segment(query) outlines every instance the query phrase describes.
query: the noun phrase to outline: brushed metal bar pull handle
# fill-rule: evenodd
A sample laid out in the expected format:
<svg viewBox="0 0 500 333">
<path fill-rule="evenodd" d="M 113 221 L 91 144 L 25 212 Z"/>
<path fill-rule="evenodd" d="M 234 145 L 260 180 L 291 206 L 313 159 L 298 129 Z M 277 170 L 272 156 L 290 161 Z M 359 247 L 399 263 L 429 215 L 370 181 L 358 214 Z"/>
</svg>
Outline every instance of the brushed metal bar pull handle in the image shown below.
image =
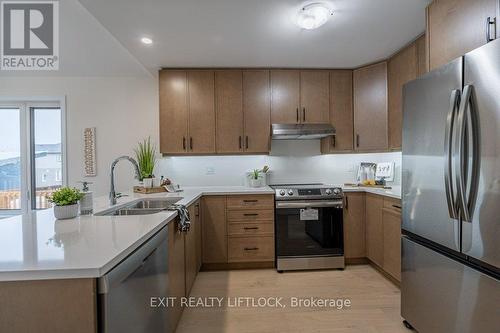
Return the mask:
<svg viewBox="0 0 500 333">
<path fill-rule="evenodd" d="M 190 148 L 192 151 L 193 147 L 193 140 L 191 136 L 190 138 Z"/>
<path fill-rule="evenodd" d="M 260 228 L 258 227 L 244 227 L 244 230 L 257 230 Z"/>
<path fill-rule="evenodd" d="M 348 196 L 346 196 L 345 199 L 345 208 L 347 211 L 348 207 Z"/>
<path fill-rule="evenodd" d="M 250 247 L 252 248 L 248 247 L 245 247 L 244 250 L 247 251 L 252 251 L 259 250 L 259 248 L 257 247 Z"/>
<path fill-rule="evenodd" d="M 335 149 L 336 145 L 336 136 L 333 136 L 332 139 L 332 145 Z"/>
<path fill-rule="evenodd" d="M 486 30 L 485 28 L 486 34 L 486 43 L 488 43 L 496 39 L 496 16 L 495 18 L 487 17 L 486 20 Z M 493 31 L 495 36 L 493 38 L 492 35 L 492 31 L 491 27 L 493 26 L 494 27 Z"/>
<path fill-rule="evenodd" d="M 299 120 L 299 108 L 296 108 L 296 121 L 298 124 Z"/>
<path fill-rule="evenodd" d="M 303 122 L 307 121 L 306 120 L 306 109 L 307 108 L 303 107 Z"/>
<path fill-rule="evenodd" d="M 444 172 L 445 182 L 445 191 L 449 213 L 450 218 L 454 219 L 458 218 L 457 214 L 455 196 L 453 184 L 451 177 L 453 165 L 452 151 L 453 147 L 452 135 L 454 131 L 456 117 L 460 102 L 460 90 L 456 89 L 451 92 L 450 98 L 449 109 L 447 116 L 445 131 L 445 148 L 444 146 L 445 158 Z"/>
<path fill-rule="evenodd" d="M 245 139 L 245 144 L 247 150 L 249 147 L 249 138 L 247 135 Z"/>
<path fill-rule="evenodd" d="M 242 147 L 242 138 L 243 137 L 239 136 L 239 148 L 241 151 Z"/>
<path fill-rule="evenodd" d="M 256 213 L 246 213 L 242 215 L 246 216 L 257 216 L 260 214 Z"/>
<path fill-rule="evenodd" d="M 393 204 L 392 207 L 395 208 L 400 209 L 403 208 L 399 205 L 397 205 Z"/>
<path fill-rule="evenodd" d="M 186 150 L 186 139 L 184 136 L 182 140 L 183 150 Z"/>
<path fill-rule="evenodd" d="M 359 147 L 360 145 L 360 135 L 358 134 L 356 134 L 356 147 Z"/>
<path fill-rule="evenodd" d="M 246 203 L 254 203 L 259 201 L 256 199 L 244 199 L 243 202 Z"/>
</svg>

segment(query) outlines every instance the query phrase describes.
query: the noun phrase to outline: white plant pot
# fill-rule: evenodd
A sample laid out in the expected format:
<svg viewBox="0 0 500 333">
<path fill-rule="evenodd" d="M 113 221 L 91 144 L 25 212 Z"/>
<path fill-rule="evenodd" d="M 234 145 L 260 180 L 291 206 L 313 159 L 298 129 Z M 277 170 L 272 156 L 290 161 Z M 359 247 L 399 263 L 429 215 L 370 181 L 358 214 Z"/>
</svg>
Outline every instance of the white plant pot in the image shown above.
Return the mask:
<svg viewBox="0 0 500 333">
<path fill-rule="evenodd" d="M 257 179 L 251 178 L 249 180 L 249 186 L 255 188 L 260 187 L 262 186 L 262 182 L 261 179 Z"/>
<path fill-rule="evenodd" d="M 143 178 L 143 185 L 145 188 L 149 188 L 153 187 L 153 178 Z"/>
<path fill-rule="evenodd" d="M 54 206 L 54 214 L 56 218 L 60 220 L 65 219 L 69 219 L 74 218 L 78 216 L 79 206 L 78 204 L 72 204 L 74 205 L 58 206 Z"/>
</svg>

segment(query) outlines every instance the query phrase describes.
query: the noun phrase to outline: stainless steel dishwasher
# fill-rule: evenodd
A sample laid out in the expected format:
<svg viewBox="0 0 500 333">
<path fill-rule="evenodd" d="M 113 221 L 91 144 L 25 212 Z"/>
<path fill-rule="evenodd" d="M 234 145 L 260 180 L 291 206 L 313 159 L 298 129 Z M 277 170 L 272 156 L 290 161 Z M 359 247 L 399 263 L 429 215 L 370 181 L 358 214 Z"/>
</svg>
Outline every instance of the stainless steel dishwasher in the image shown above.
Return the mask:
<svg viewBox="0 0 500 333">
<path fill-rule="evenodd" d="M 151 297 L 167 297 L 168 279 L 168 228 L 164 227 L 130 255 L 105 275 L 98 279 L 98 286 L 99 332 L 103 333 L 126 332 L 136 333 L 143 332 L 153 333 L 158 332 L 168 332 L 168 307 L 150 307 Z"/>
</svg>

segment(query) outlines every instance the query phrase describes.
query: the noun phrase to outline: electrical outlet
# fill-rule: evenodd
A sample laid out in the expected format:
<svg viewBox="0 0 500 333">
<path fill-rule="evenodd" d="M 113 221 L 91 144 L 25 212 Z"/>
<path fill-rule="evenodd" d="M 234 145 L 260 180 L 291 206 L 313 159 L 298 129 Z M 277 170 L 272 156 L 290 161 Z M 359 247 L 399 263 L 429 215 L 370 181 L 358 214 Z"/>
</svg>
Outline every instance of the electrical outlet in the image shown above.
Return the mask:
<svg viewBox="0 0 500 333">
<path fill-rule="evenodd" d="M 211 166 L 209 167 L 207 167 L 206 170 L 206 175 L 213 175 L 217 172 L 215 172 L 215 168 Z"/>
</svg>

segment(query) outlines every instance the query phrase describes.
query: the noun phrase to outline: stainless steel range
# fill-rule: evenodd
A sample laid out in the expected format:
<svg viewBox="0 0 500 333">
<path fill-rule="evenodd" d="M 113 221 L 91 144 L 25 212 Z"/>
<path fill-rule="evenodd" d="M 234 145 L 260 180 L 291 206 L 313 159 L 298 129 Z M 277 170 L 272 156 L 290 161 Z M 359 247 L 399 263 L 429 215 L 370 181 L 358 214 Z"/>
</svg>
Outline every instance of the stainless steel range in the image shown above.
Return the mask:
<svg viewBox="0 0 500 333">
<path fill-rule="evenodd" d="M 276 208 L 275 212 L 276 234 L 276 259 L 278 271 L 295 270 L 344 268 L 343 225 L 343 194 L 341 188 L 320 184 L 307 184 L 293 185 L 287 184 L 285 185 L 275 185 L 271 186 L 275 191 Z"/>
</svg>

